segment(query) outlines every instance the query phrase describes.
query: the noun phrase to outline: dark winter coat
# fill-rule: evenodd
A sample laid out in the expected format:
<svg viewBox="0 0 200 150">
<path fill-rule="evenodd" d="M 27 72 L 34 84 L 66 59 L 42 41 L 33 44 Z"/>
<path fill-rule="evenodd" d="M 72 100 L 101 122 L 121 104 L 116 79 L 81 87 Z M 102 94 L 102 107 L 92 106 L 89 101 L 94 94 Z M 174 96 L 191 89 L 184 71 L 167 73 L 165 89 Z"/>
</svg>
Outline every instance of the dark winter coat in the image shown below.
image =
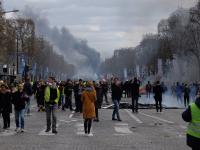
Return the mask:
<svg viewBox="0 0 200 150">
<path fill-rule="evenodd" d="M 69 83 L 68 82 L 65 86 L 64 91 L 66 97 L 71 97 L 72 96 L 73 88 L 73 84 Z M 76 91 L 78 96 L 78 86 L 75 88 L 77 88 Z"/>
<path fill-rule="evenodd" d="M 155 101 L 162 101 L 162 97 L 163 89 L 161 85 L 160 84 L 156 84 L 153 89 L 154 95 L 154 96 Z"/>
<path fill-rule="evenodd" d="M 28 102 L 28 97 L 26 97 L 24 92 L 16 91 L 17 92 L 13 93 L 12 98 L 12 102 L 14 105 L 15 110 L 19 110 L 17 111 L 24 109 L 25 108 L 25 104 L 27 100 Z"/>
<path fill-rule="evenodd" d="M 192 136 L 188 134 L 187 135 L 187 145 L 191 147 L 191 148 L 195 148 L 198 149 L 200 145 L 200 139 Z M 183 120 L 187 122 L 191 122 L 192 118 L 190 105 L 182 114 L 182 116 Z M 200 97 L 196 99 L 195 103 L 199 108 L 200 110 Z"/>
<path fill-rule="evenodd" d="M 12 113 L 12 109 L 11 96 L 10 92 L 5 92 L 7 93 L 0 93 L 0 98 L 1 108 L 0 108 L 2 113 L 7 113 L 5 112 L 9 113 Z"/>
<path fill-rule="evenodd" d="M 33 93 L 33 91 L 31 83 L 27 82 L 24 84 L 24 92 L 29 96 L 31 96 Z"/>
<path fill-rule="evenodd" d="M 131 93 L 133 98 L 138 98 L 140 96 L 139 91 L 140 84 L 136 81 L 134 81 L 131 85 Z"/>
<path fill-rule="evenodd" d="M 103 90 L 101 86 L 95 86 L 96 94 L 97 100 L 95 104 L 95 107 L 100 109 L 103 101 Z"/>
<path fill-rule="evenodd" d="M 112 84 L 111 88 L 112 92 L 112 93 L 111 97 L 112 95 L 112 100 L 116 100 L 120 101 L 122 96 L 122 90 L 121 86 L 117 86 L 116 84 Z"/>
<path fill-rule="evenodd" d="M 37 87 L 36 93 L 36 97 L 38 105 L 44 105 L 44 94 L 46 86 L 44 85 L 40 85 L 42 86 Z"/>
</svg>

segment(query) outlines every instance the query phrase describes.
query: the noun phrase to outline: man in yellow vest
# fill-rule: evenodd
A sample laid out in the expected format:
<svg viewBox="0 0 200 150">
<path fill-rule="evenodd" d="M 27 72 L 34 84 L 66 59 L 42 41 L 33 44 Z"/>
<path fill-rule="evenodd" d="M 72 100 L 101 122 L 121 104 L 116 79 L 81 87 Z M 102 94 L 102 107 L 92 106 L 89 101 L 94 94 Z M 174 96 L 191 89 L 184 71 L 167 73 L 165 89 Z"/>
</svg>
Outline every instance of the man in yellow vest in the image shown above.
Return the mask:
<svg viewBox="0 0 200 150">
<path fill-rule="evenodd" d="M 56 111 L 59 99 L 60 99 L 60 94 L 59 89 L 58 89 L 56 84 L 55 79 L 54 77 L 49 77 L 48 82 L 48 84 L 46 88 L 45 89 L 44 97 L 45 101 L 45 105 L 47 121 L 47 128 L 45 132 L 49 132 L 51 129 L 51 123 L 52 125 L 52 133 L 57 134 L 56 125 Z"/>
<path fill-rule="evenodd" d="M 194 103 L 191 103 L 189 107 L 183 112 L 182 117 L 184 121 L 189 122 L 188 128 L 187 131 L 187 145 L 193 149 L 191 150 L 200 150 L 200 91 L 199 89 L 197 96 L 197 97 Z"/>
</svg>

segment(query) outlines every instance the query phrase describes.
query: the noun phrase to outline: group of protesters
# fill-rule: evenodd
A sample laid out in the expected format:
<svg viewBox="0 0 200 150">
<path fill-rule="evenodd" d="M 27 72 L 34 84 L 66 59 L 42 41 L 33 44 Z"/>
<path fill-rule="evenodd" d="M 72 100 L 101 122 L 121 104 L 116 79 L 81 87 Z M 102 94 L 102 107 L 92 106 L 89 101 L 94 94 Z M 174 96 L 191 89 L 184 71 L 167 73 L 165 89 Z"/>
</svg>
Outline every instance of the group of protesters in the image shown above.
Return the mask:
<svg viewBox="0 0 200 150">
<path fill-rule="evenodd" d="M 46 128 L 45 132 L 50 132 L 52 129 L 52 133 L 57 134 L 56 123 L 57 119 L 56 114 L 56 110 L 60 109 L 64 111 L 67 109 L 83 114 L 84 124 L 84 130 L 86 135 L 90 136 L 94 135 L 91 132 L 92 121 L 99 122 L 99 109 L 101 109 L 103 103 L 103 99 L 105 99 L 105 104 L 109 104 L 107 95 L 109 90 L 111 91 L 111 99 L 113 103 L 112 121 L 122 121 L 119 113 L 120 103 L 123 93 L 125 93 L 125 97 L 131 97 L 132 101 L 131 109 L 133 113 L 138 113 L 138 101 L 141 95 L 141 81 L 136 78 L 129 81 L 129 86 L 125 83 L 121 82 L 119 78 L 113 78 L 110 83 L 110 86 L 106 80 L 98 81 L 84 81 L 80 79 L 76 81 L 73 81 L 69 79 L 66 81 L 57 82 L 54 77 L 49 77 L 47 81 L 43 81 L 43 80 L 32 83 L 28 77 L 25 82 L 20 82 L 16 85 L 13 84 L 9 86 L 1 80 L 0 83 L 0 112 L 3 118 L 3 129 L 10 129 L 10 115 L 14 109 L 16 128 L 15 131 L 20 133 L 24 132 L 24 115 L 31 116 L 30 109 L 31 100 L 35 98 L 37 101 L 38 111 L 46 111 Z M 171 87 L 172 95 L 176 92 L 177 101 L 183 102 L 180 98 L 184 94 L 184 101 L 185 107 L 189 108 L 183 114 L 184 120 L 192 122 L 191 115 L 193 115 L 193 109 L 199 111 L 195 105 L 190 108 L 189 103 L 189 99 L 191 92 L 194 92 L 194 98 L 199 92 L 199 84 L 193 84 L 189 86 L 185 84 L 180 85 L 177 81 L 176 86 Z M 157 112 L 162 112 L 162 94 L 166 92 L 167 88 L 163 83 L 158 80 L 152 85 L 149 80 L 145 87 L 145 92 L 148 99 L 153 91 L 155 102 Z M 197 135 L 192 131 L 193 126 L 188 130 L 188 134 Z M 75 106 L 74 110 L 72 99 L 74 92 Z M 13 110 L 11 105 L 15 105 Z M 189 140 L 191 140 L 191 136 L 188 136 Z M 199 99 L 196 100 L 199 102 Z"/>
</svg>

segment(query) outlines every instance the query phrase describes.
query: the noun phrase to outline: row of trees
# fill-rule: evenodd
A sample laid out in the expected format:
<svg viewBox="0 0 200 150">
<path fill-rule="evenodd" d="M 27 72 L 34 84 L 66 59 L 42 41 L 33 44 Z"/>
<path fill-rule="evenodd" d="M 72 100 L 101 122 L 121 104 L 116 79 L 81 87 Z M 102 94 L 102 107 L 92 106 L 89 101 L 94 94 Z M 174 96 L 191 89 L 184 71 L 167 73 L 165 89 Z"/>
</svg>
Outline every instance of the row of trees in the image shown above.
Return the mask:
<svg viewBox="0 0 200 150">
<path fill-rule="evenodd" d="M 126 48 L 115 51 L 113 57 L 107 59 L 102 63 L 100 68 L 102 73 L 111 73 L 117 75 L 122 75 L 123 68 L 127 68 L 129 70 L 134 70 L 135 66 L 139 65 L 145 67 L 148 75 L 151 73 L 156 74 L 158 71 L 158 59 L 162 59 L 163 63 L 163 68 L 167 68 L 167 70 L 165 69 L 164 75 L 169 78 L 173 77 L 177 79 L 174 80 L 188 80 L 188 81 L 200 79 L 200 2 L 198 2 L 195 7 L 186 10 L 186 9 L 181 8 L 172 13 L 168 19 L 161 20 L 158 25 L 158 34 L 148 34 L 144 36 L 144 37 L 138 46 L 134 48 Z M 135 71 L 130 75 L 135 75 Z"/>
<path fill-rule="evenodd" d="M 41 37 L 36 36 L 35 31 L 35 25 L 32 19 L 22 18 L 10 19 L 6 19 L 1 2 L 0 5 L 0 64 L 6 64 L 10 66 L 18 66 L 15 71 L 19 72 L 19 69 L 22 64 L 21 60 L 23 59 L 26 65 L 30 65 L 30 68 L 34 69 L 34 73 L 35 77 L 40 78 L 44 78 L 45 74 L 55 75 L 59 73 L 66 77 L 70 77 L 74 75 L 75 71 L 75 67 L 67 62 L 66 61 L 63 55 L 59 55 L 54 51 L 54 47 L 48 41 Z"/>
</svg>

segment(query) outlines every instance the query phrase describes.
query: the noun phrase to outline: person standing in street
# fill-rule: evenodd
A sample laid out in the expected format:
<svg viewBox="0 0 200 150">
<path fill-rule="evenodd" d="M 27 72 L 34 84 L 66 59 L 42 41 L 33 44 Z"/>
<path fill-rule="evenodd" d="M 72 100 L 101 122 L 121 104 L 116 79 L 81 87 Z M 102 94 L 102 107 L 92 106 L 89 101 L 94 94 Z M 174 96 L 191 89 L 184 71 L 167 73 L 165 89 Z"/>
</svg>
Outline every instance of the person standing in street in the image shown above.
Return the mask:
<svg viewBox="0 0 200 150">
<path fill-rule="evenodd" d="M 153 89 L 155 102 L 156 104 L 156 111 L 159 112 L 159 109 L 161 113 L 162 111 L 162 97 L 163 89 L 160 83 L 160 81 L 157 81 Z"/>
<path fill-rule="evenodd" d="M 3 129 L 7 129 L 10 128 L 10 113 L 12 113 L 12 109 L 11 96 L 10 90 L 9 90 L 7 85 L 6 84 L 2 84 L 0 87 L 0 100 L 1 106 L 0 111 L 2 114 L 4 124 Z"/>
<path fill-rule="evenodd" d="M 119 104 L 122 96 L 122 92 L 121 83 L 119 79 L 117 78 L 115 78 L 114 81 L 114 83 L 112 83 L 111 88 L 112 93 L 111 97 L 112 95 L 112 99 L 114 106 L 114 108 L 112 116 L 112 120 L 115 120 L 122 121 L 120 117 L 119 110 Z M 114 117 L 117 116 L 117 119 Z"/>
<path fill-rule="evenodd" d="M 95 105 L 95 109 L 96 117 L 94 120 L 94 121 L 99 122 L 99 115 L 98 110 L 100 109 L 103 102 L 103 91 L 102 86 L 98 81 L 95 85 L 96 94 L 97 98 Z"/>
<path fill-rule="evenodd" d="M 109 102 L 107 97 L 108 91 L 108 83 L 104 80 L 99 82 L 101 83 L 100 84 L 102 88 L 103 96 L 104 98 L 105 96 L 105 101 L 108 106 L 109 104 Z"/>
<path fill-rule="evenodd" d="M 45 92 L 44 96 L 45 100 L 46 118 L 47 122 L 47 128 L 45 132 L 49 132 L 51 129 L 51 123 L 52 125 L 52 133 L 57 134 L 56 125 L 56 111 L 58 103 L 60 97 L 60 93 L 58 88 L 57 87 L 55 80 L 55 78 L 53 77 L 49 77 L 48 82 L 48 84 L 46 88 L 45 87 Z"/>
<path fill-rule="evenodd" d="M 28 96 L 28 99 L 25 106 L 25 114 L 28 116 L 32 115 L 30 113 L 31 105 L 31 101 L 33 97 L 32 98 L 33 94 L 33 91 L 31 82 L 30 78 L 27 78 L 24 84 L 23 91 L 24 89 L 24 93 Z"/>
<path fill-rule="evenodd" d="M 14 130 L 17 132 L 24 132 L 24 120 L 25 108 L 25 104 L 29 99 L 29 98 L 25 93 L 23 89 L 23 87 L 24 87 L 22 83 L 19 83 L 18 86 L 18 90 L 12 94 L 12 103 L 14 104 L 15 116 L 16 129 Z"/>
<path fill-rule="evenodd" d="M 150 81 L 148 81 L 148 83 L 146 85 L 146 90 L 147 98 L 151 99 L 150 98 L 151 92 L 152 87 Z"/>
<path fill-rule="evenodd" d="M 84 128 L 85 134 L 89 136 L 93 136 L 92 132 L 91 134 L 92 118 L 93 120 L 96 116 L 95 111 L 96 93 L 96 92 L 93 86 L 93 83 L 89 81 L 86 82 L 86 87 L 85 87 L 83 92 L 82 93 L 81 99 L 83 106 L 83 112 L 84 124 Z"/>
<path fill-rule="evenodd" d="M 199 150 L 200 148 L 200 89 L 197 94 L 197 97 L 194 103 L 191 103 L 188 107 L 182 114 L 182 116 L 183 120 L 189 123 L 187 130 L 187 145 L 193 150 Z"/>
<path fill-rule="evenodd" d="M 140 82 L 136 79 L 138 78 L 134 78 L 134 80 L 132 84 L 131 85 L 131 89 L 132 103 L 132 110 L 133 114 L 135 111 L 137 114 L 138 110 L 138 102 L 140 94 L 139 93 Z"/>
<path fill-rule="evenodd" d="M 183 92 L 184 92 L 184 104 L 185 108 L 188 107 L 190 100 L 190 89 L 188 85 L 186 84 L 185 84 Z"/>
<path fill-rule="evenodd" d="M 72 81 L 69 79 L 68 79 L 65 85 L 64 91 L 65 95 L 65 107 L 70 109 L 70 111 L 73 111 L 72 104 L 72 99 L 73 85 Z"/>
</svg>

